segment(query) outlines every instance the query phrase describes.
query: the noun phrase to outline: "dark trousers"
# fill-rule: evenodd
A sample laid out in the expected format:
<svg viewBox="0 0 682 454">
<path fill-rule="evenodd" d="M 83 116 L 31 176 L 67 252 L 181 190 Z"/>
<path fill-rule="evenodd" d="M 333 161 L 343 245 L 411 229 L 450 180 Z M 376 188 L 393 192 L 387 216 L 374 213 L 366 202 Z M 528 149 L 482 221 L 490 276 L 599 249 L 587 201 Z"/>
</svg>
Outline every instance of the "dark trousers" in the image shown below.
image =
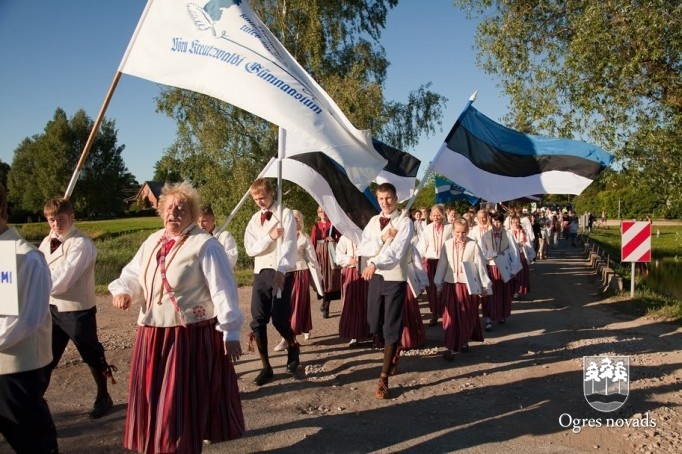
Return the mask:
<svg viewBox="0 0 682 454">
<path fill-rule="evenodd" d="M 0 431 L 14 451 L 20 454 L 24 453 L 29 454 L 58 453 L 56 429 L 46 401 L 42 396 L 46 385 L 46 380 L 44 367 L 30 371 L 0 375 Z"/>
<path fill-rule="evenodd" d="M 104 348 L 97 338 L 96 307 L 81 311 L 59 312 L 55 305 L 50 305 L 52 320 L 52 344 L 53 360 L 46 368 L 47 385 L 49 385 L 52 370 L 56 368 L 65 350 L 69 340 L 73 341 L 84 362 L 96 371 L 103 373 L 107 370 Z"/>
<path fill-rule="evenodd" d="M 252 321 L 250 325 L 253 334 L 257 337 L 266 335 L 267 325 L 272 317 L 273 325 L 283 338 L 290 339 L 294 336 L 290 321 L 291 313 L 290 300 L 294 282 L 293 273 L 288 273 L 285 275 L 284 286 L 281 294 L 281 298 L 277 298 L 277 293 L 273 286 L 275 274 L 275 270 L 271 269 L 263 269 L 255 277 L 252 290 L 252 296 L 251 309 Z"/>
<path fill-rule="evenodd" d="M 401 338 L 403 323 L 403 309 L 406 296 L 407 284 L 405 281 L 386 281 L 383 276 L 375 273 L 369 283 L 367 306 L 367 318 L 370 328 L 371 333 L 375 335 L 383 335 L 386 345 L 398 343 Z"/>
</svg>

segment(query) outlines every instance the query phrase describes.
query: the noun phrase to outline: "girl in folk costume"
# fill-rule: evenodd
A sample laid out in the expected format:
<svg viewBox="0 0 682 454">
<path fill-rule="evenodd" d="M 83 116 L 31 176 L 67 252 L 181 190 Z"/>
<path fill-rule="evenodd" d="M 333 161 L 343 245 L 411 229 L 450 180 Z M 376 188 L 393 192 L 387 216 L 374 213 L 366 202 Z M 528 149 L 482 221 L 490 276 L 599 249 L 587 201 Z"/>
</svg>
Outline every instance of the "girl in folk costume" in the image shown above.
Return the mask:
<svg viewBox="0 0 682 454">
<path fill-rule="evenodd" d="M 490 214 L 486 209 L 482 209 L 477 212 L 476 217 L 476 224 L 469 227 L 468 237 L 475 241 L 480 245 L 481 238 L 483 234 L 492 228 L 490 220 Z"/>
<path fill-rule="evenodd" d="M 496 212 L 491 215 L 491 229 L 484 233 L 479 244 L 483 255 L 487 261 L 489 278 L 491 279 L 493 294 L 488 296 L 483 306 L 483 314 L 485 318 L 485 327 L 486 331 L 492 330 L 492 321 L 496 321 L 502 325 L 510 315 L 513 296 L 513 277 L 522 267 L 516 242 L 510 232 L 503 228 L 504 215 L 500 212 Z M 503 281 L 505 270 L 509 274 L 507 282 Z M 504 267 L 501 271 L 500 266 Z"/>
<path fill-rule="evenodd" d="M 454 224 L 455 220 L 458 218 L 458 214 L 455 208 L 451 207 L 447 209 L 447 217 L 446 215 L 447 224 Z"/>
<path fill-rule="evenodd" d="M 431 209 L 430 218 L 432 222 L 425 227 L 418 244 L 418 250 L 420 254 L 425 261 L 425 266 L 428 277 L 429 283 L 427 287 L 427 293 L 431 315 L 429 326 L 435 326 L 443 313 L 443 303 L 437 294 L 437 290 L 433 282 L 433 278 L 437 267 L 441 249 L 445 241 L 451 237 L 452 226 L 449 224 L 444 224 L 445 212 L 442 205 L 434 205 Z"/>
<path fill-rule="evenodd" d="M 423 262 L 417 248 L 413 245 L 410 252 L 412 254 L 411 261 L 408 265 L 409 269 L 408 274 L 408 288 L 406 293 L 406 297 L 403 309 L 403 329 L 400 343 L 401 349 L 407 350 L 419 347 L 425 342 L 425 328 L 422 319 L 417 297 L 428 285 L 428 276 L 423 266 Z"/>
<path fill-rule="evenodd" d="M 445 345 L 448 349 L 443 355 L 446 360 L 453 361 L 455 352 L 464 352 L 468 350 L 468 340 L 483 342 L 483 337 L 478 310 L 480 295 L 469 295 L 462 262 L 471 262 L 475 264 L 477 278 L 481 285 L 482 295 L 491 294 L 492 290 L 492 283 L 488 275 L 485 260 L 479 247 L 476 242 L 466 236 L 469 230 L 467 220 L 459 219 L 453 224 L 453 237 L 446 241 L 443 248 L 434 280 L 439 292 L 442 296 L 445 304 L 445 312 L 443 318 L 443 326 L 445 333 Z"/>
<path fill-rule="evenodd" d="M 310 299 L 310 267 L 319 270 L 319 266 L 315 251 L 309 238 L 303 231 L 304 225 L 304 219 L 302 213 L 297 210 L 291 210 L 295 219 L 297 228 L 297 257 L 295 271 L 293 272 L 294 280 L 293 288 L 290 301 L 291 309 L 291 316 L 290 320 L 292 329 L 295 335 L 303 334 L 305 339 L 309 339 L 312 328 L 311 306 Z M 288 342 L 283 337 L 279 344 L 273 348 L 276 351 L 285 351 L 288 347 Z"/>
<path fill-rule="evenodd" d="M 323 318 L 329 318 L 329 308 L 331 300 L 340 298 L 341 288 L 341 276 L 340 269 L 335 263 L 329 249 L 330 242 L 334 248 L 341 235 L 334 227 L 321 206 L 318 206 L 317 213 L 320 219 L 313 226 L 311 232 L 311 240 L 316 252 L 318 261 L 320 265 L 324 282 L 323 287 L 324 292 L 322 296 L 323 301 L 319 309 L 323 312 Z"/>
<path fill-rule="evenodd" d="M 511 227 L 510 232 L 514 238 L 519 251 L 522 268 L 516 275 L 515 280 L 514 298 L 518 298 L 519 294 L 526 294 L 530 292 L 530 278 L 529 263 L 535 259 L 535 252 L 529 235 L 523 227 L 520 218 L 514 216 L 509 223 Z"/>
<path fill-rule="evenodd" d="M 339 323 L 339 337 L 350 340 L 349 347 L 356 345 L 358 339 L 365 339 L 370 337 L 370 331 L 367 319 L 367 302 L 368 282 L 361 278 L 360 271 L 366 265 L 360 256 L 356 255 L 357 246 L 349 237 L 341 236 L 336 246 L 336 262 L 341 268 L 341 292 L 342 310 Z"/>
</svg>

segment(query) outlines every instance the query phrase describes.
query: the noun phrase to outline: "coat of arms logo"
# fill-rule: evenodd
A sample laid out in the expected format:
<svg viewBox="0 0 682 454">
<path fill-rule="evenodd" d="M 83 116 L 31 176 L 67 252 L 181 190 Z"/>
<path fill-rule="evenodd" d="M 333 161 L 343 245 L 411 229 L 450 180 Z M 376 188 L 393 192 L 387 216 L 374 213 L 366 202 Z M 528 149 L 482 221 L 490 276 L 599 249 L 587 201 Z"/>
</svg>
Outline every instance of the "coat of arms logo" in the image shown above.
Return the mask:
<svg viewBox="0 0 682 454">
<path fill-rule="evenodd" d="M 584 356 L 583 361 L 583 384 L 584 396 L 591 407 L 601 412 L 612 412 L 623 406 L 629 396 L 629 356 Z"/>
</svg>

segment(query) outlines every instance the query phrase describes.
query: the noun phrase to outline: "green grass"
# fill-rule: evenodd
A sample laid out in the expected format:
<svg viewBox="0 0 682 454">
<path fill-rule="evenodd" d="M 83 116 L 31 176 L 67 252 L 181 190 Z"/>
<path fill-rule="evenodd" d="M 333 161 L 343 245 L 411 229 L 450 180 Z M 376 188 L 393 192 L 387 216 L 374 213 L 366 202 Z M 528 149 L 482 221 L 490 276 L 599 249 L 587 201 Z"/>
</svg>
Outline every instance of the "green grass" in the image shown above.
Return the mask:
<svg viewBox="0 0 682 454">
<path fill-rule="evenodd" d="M 162 222 L 158 216 L 142 218 L 128 218 L 111 220 L 91 221 L 77 221 L 76 226 L 94 240 L 98 253 L 95 269 L 96 292 L 101 293 L 108 293 L 107 285 L 119 276 L 122 269 L 133 257 L 145 239 L 153 232 L 162 228 Z M 46 222 L 14 225 L 25 239 L 38 245 L 49 232 L 48 224 Z M 245 286 L 252 285 L 253 279 L 253 271 L 251 267 L 238 269 L 235 270 L 235 277 L 238 286 Z"/>
<path fill-rule="evenodd" d="M 649 315 L 682 322 L 682 283 L 679 277 L 682 273 L 682 225 L 658 226 L 654 220 L 652 231 L 651 245 L 652 249 L 652 262 L 645 267 L 641 264 L 637 264 L 635 278 L 635 297 L 629 300 L 630 294 L 632 266 L 629 262 L 621 263 L 621 236 L 620 229 L 614 226 L 604 229 L 595 229 L 589 235 L 589 241 L 599 247 L 602 257 L 610 260 L 611 266 L 624 279 L 624 288 L 628 289 L 622 296 L 629 299 L 620 302 L 627 312 L 639 315 Z"/>
</svg>

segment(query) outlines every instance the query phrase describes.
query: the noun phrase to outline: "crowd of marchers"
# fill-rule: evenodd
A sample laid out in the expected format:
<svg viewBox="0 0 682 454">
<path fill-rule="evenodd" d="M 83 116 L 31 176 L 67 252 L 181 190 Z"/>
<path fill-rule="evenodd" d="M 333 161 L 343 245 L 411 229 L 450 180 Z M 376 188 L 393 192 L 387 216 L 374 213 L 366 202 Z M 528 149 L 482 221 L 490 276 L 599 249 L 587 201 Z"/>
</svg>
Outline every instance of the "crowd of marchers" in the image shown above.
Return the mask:
<svg viewBox="0 0 682 454">
<path fill-rule="evenodd" d="M 287 352 L 284 371 L 291 376 L 301 368 L 299 336 L 313 338 L 312 300 L 317 293 L 322 318 L 328 318 L 332 301 L 340 300 L 339 337 L 347 340 L 349 349 L 365 346 L 383 351 L 374 397 L 390 398 L 389 378 L 397 373 L 402 350 L 418 348 L 425 343 L 425 325 L 442 327 L 443 358 L 450 361 L 469 351 L 469 342 L 483 342 L 485 333 L 505 324 L 512 314 L 512 302 L 531 292 L 530 263 L 547 258 L 562 240 L 578 247 L 578 231 L 591 229 L 596 219 L 588 212 L 580 218 L 570 209 L 470 209 L 464 213 L 439 205 L 409 211 L 399 209 L 395 186 L 387 182 L 374 189 L 380 212 L 369 220 L 358 241 L 337 230 L 320 205 L 309 235 L 302 213 L 277 203 L 277 190 L 268 179 L 257 179 L 249 190 L 257 209 L 244 232 L 244 249 L 254 262 L 254 280 L 250 304 L 249 349 L 258 353 L 262 365 L 252 382 L 262 387 L 277 377 L 270 357 L 267 325 L 271 322 L 281 338 L 273 350 Z M 186 182 L 164 186 L 158 211 L 165 227 L 149 236 L 109 288 L 115 308 L 138 307 L 137 332 L 132 355 L 123 447 L 136 452 L 200 452 L 205 442 L 221 442 L 243 436 L 246 430 L 234 365 L 242 355 L 241 328 L 244 322 L 233 272 L 238 250 L 233 235 L 216 228 L 214 213 L 190 184 Z M 97 333 L 94 281 L 95 245 L 75 226 L 73 205 L 63 197 L 50 198 L 43 209 L 51 231 L 38 248 L 29 245 L 7 223 L 7 196 L 0 186 L 0 238 L 16 245 L 19 314 L 0 315 L 0 432 L 16 452 L 57 453 L 57 433 L 44 394 L 69 340 L 74 343 L 89 369 L 98 389 L 90 416 L 99 419 L 114 408 L 106 383 L 113 380 L 116 367 L 108 363 Z M 419 303 L 428 302 L 428 314 L 422 314 Z"/>
</svg>

